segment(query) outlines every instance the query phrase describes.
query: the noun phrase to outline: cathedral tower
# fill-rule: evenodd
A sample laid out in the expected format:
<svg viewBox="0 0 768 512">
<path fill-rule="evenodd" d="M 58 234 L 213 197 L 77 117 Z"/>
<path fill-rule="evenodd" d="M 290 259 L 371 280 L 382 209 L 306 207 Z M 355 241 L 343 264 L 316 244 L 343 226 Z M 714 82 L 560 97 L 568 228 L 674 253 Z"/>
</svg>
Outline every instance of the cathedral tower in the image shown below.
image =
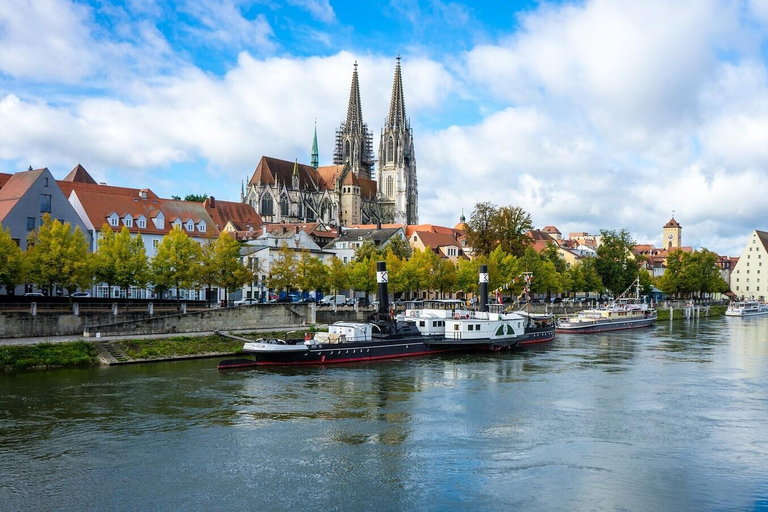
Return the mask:
<svg viewBox="0 0 768 512">
<path fill-rule="evenodd" d="M 389 114 L 382 130 L 379 151 L 378 187 L 384 221 L 408 224 L 418 224 L 418 198 L 415 155 L 413 141 L 413 133 L 405 111 L 400 60 L 398 55 L 395 70 Z"/>
<path fill-rule="evenodd" d="M 317 169 L 319 165 L 319 155 L 317 139 L 317 131 L 316 120 L 315 122 L 314 135 L 311 153 L 311 166 L 315 169 Z"/>
<path fill-rule="evenodd" d="M 367 126 L 363 121 L 361 106 L 357 67 L 357 63 L 355 61 L 346 121 L 340 127 L 336 133 L 336 147 L 334 153 L 334 165 L 344 165 L 356 175 L 370 180 L 374 163 L 372 144 L 373 137 Z"/>
</svg>

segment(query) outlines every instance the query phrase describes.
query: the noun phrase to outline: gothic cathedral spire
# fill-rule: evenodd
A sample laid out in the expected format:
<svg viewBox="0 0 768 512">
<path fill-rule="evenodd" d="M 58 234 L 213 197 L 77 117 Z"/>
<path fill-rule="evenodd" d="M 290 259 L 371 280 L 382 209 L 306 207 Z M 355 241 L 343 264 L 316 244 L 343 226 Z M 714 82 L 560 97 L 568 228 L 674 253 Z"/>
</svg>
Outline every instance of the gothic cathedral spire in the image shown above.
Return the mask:
<svg viewBox="0 0 768 512">
<path fill-rule="evenodd" d="M 418 199 L 415 154 L 413 142 L 413 133 L 406 115 L 399 54 L 396 63 L 389 114 L 382 129 L 379 151 L 378 187 L 382 208 L 384 221 L 405 224 L 418 224 Z"/>
<path fill-rule="evenodd" d="M 361 105 L 357 65 L 355 61 L 346 120 L 336 132 L 336 145 L 334 153 L 334 165 L 344 165 L 356 175 L 370 180 L 374 164 L 372 134 L 363 120 Z"/>
<path fill-rule="evenodd" d="M 312 147 L 311 158 L 311 166 L 315 169 L 317 169 L 319 165 L 319 155 L 317 139 L 317 126 L 315 121 L 314 135 Z"/>
</svg>

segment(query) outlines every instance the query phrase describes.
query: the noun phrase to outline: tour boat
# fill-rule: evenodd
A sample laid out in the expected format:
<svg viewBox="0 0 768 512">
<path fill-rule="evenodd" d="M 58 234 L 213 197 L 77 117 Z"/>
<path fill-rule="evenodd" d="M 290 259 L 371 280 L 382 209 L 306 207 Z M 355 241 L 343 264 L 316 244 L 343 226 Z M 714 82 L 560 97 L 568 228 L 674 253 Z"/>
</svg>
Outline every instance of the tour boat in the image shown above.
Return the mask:
<svg viewBox="0 0 768 512">
<path fill-rule="evenodd" d="M 726 310 L 725 315 L 730 316 L 740 317 L 761 315 L 768 314 L 768 304 L 758 301 L 750 300 L 748 301 L 732 302 Z"/>
<path fill-rule="evenodd" d="M 572 315 L 563 316 L 558 319 L 556 331 L 562 333 L 590 333 L 647 327 L 653 325 L 657 318 L 657 310 L 639 301 L 639 278 L 631 287 L 636 285 L 636 296 L 632 298 L 621 298 L 601 308 L 587 309 Z"/>
<path fill-rule="evenodd" d="M 515 313 L 496 313 L 485 311 L 472 312 L 454 307 L 450 315 L 441 312 L 440 321 L 426 316 L 421 317 L 425 322 L 421 330 L 415 317 L 396 317 L 389 311 L 386 268 L 384 262 L 377 262 L 377 280 L 379 284 L 379 309 L 370 322 L 337 322 L 329 326 L 329 332 L 308 335 L 306 339 L 265 339 L 245 342 L 242 351 L 254 358 L 221 361 L 217 367 L 222 370 L 235 369 L 257 366 L 325 364 L 366 361 L 468 350 L 489 350 L 496 351 L 516 346 L 520 343 L 551 340 L 554 335 L 554 328 L 550 325 L 548 330 L 543 319 L 538 319 Z M 480 301 L 487 306 L 487 269 L 481 276 L 481 297 L 483 288 L 482 278 L 485 278 L 485 299 Z M 450 329 L 450 336 L 446 336 L 446 329 Z M 425 325 L 428 317 L 431 326 Z"/>
</svg>

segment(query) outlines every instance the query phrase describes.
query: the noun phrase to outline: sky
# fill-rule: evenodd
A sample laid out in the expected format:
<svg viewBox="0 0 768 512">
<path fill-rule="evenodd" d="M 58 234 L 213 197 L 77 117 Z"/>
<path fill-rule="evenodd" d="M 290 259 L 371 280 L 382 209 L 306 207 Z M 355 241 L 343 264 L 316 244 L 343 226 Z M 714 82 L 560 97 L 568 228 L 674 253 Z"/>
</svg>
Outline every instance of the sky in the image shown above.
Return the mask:
<svg viewBox="0 0 768 512">
<path fill-rule="evenodd" d="M 61 179 L 79 162 L 99 181 L 121 186 L 148 187 L 161 196 L 203 194 L 238 201 L 242 181 L 251 175 L 262 155 L 308 163 L 316 121 L 321 165 L 332 163 L 334 132 L 345 119 L 354 62 L 358 63 L 363 117 L 374 133 L 375 149 L 389 105 L 396 55 L 401 56 L 406 111 L 413 129 L 418 178 L 420 222 L 453 226 L 480 201 L 525 208 L 538 228 L 553 224 L 562 232 L 627 229 L 636 241 L 661 246 L 662 226 L 674 215 L 683 228 L 683 244 L 738 256 L 754 228 L 768 231 L 768 0 L 587 0 L 578 2 L 394 0 L 355 2 L 324 0 L 125 0 L 121 1 L 7 0 L 0 2 L 0 173 L 45 167 Z"/>
</svg>

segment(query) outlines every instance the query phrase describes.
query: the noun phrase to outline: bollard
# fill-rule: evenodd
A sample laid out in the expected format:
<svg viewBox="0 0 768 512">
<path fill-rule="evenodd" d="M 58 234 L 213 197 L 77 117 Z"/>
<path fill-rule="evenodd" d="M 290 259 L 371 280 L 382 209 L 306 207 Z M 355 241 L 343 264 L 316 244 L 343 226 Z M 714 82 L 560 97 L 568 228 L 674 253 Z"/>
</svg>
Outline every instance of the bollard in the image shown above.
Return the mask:
<svg viewBox="0 0 768 512">
<path fill-rule="evenodd" d="M 36 316 L 37 312 L 37 303 L 35 302 L 31 302 L 30 305 L 30 312 L 32 316 Z"/>
<path fill-rule="evenodd" d="M 148 312 L 149 316 L 153 316 L 153 304 L 154 303 L 150 302 L 148 304 Z"/>
<path fill-rule="evenodd" d="M 671 323 L 673 319 L 673 310 L 672 306 L 669 306 L 669 317 Z"/>
<path fill-rule="evenodd" d="M 181 303 L 181 314 L 186 314 L 187 310 L 187 304 L 185 303 Z"/>
<path fill-rule="evenodd" d="M 112 312 L 113 316 L 117 316 L 118 314 L 118 304 L 116 303 L 112 303 Z"/>
<path fill-rule="evenodd" d="M 75 302 L 73 305 L 73 312 L 74 316 L 79 316 L 79 303 Z"/>
</svg>

